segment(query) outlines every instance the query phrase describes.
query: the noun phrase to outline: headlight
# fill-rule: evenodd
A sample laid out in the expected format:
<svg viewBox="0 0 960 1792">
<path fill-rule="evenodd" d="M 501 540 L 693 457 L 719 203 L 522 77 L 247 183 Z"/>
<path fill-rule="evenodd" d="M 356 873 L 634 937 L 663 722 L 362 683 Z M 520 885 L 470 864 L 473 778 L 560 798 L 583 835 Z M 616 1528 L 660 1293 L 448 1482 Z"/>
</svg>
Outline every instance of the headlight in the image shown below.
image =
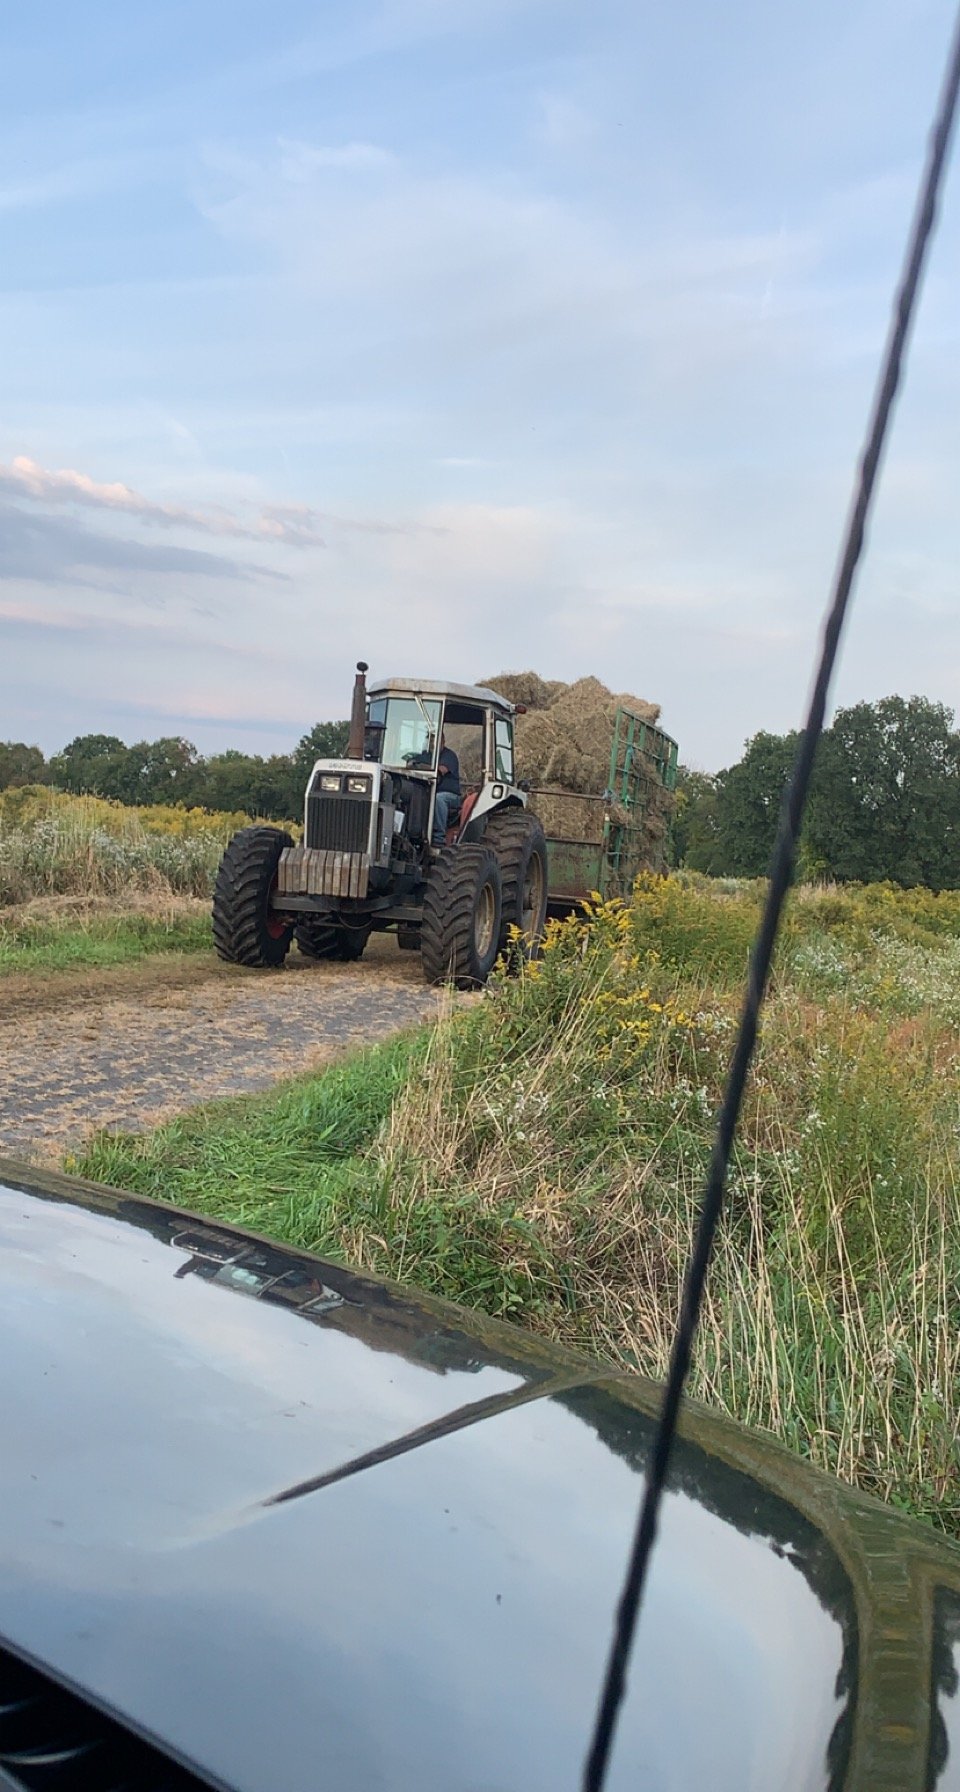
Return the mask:
<svg viewBox="0 0 960 1792">
<path fill-rule="evenodd" d="M 346 786 L 348 793 L 358 795 L 368 795 L 370 788 L 370 778 L 362 776 L 347 776 Z"/>
<path fill-rule="evenodd" d="M 341 779 L 339 775 L 325 774 L 320 777 L 320 788 L 325 791 L 338 792 L 341 790 Z"/>
</svg>

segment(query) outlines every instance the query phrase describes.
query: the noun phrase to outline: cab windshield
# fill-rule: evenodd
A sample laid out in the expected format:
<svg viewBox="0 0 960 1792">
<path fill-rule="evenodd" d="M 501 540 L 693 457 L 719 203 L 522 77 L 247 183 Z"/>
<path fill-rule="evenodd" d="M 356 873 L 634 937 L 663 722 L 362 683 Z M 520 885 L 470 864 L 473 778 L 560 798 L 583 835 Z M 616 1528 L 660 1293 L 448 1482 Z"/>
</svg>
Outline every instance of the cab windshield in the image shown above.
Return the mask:
<svg viewBox="0 0 960 1792">
<path fill-rule="evenodd" d="M 405 697 L 374 698 L 368 705 L 368 756 L 377 759 L 386 766 L 405 769 L 418 768 L 435 769 L 439 738 L 440 702 L 434 699 Z"/>
</svg>

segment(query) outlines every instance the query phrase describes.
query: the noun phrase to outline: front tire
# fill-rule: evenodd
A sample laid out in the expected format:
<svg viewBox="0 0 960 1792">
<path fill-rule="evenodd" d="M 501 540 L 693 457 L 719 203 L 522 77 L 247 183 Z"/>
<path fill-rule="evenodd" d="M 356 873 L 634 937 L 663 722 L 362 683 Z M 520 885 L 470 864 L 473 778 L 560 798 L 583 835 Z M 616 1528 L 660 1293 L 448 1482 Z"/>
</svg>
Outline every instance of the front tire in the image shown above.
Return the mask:
<svg viewBox="0 0 960 1792">
<path fill-rule="evenodd" d="M 270 900 L 277 881 L 277 871 L 282 852 L 294 843 L 287 831 L 265 826 L 253 826 L 240 830 L 227 845 L 218 870 L 213 901 L 213 934 L 216 951 L 224 961 L 256 968 L 280 968 L 289 951 L 293 935 L 293 923 L 281 920 L 271 909 Z"/>
<path fill-rule="evenodd" d="M 538 955 L 545 925 L 548 894 L 547 846 L 542 825 L 538 818 L 525 809 L 513 807 L 492 812 L 488 820 L 483 841 L 495 851 L 501 870 L 503 890 L 503 904 L 499 951 L 531 960 Z M 515 948 L 510 939 L 510 930 L 516 927 L 521 936 Z"/>
<path fill-rule="evenodd" d="M 437 984 L 449 981 L 461 989 L 481 987 L 486 982 L 498 956 L 502 908 L 502 878 L 495 853 L 484 842 L 441 849 L 434 857 L 424 898 L 420 941 L 422 965 L 427 981 Z"/>
</svg>

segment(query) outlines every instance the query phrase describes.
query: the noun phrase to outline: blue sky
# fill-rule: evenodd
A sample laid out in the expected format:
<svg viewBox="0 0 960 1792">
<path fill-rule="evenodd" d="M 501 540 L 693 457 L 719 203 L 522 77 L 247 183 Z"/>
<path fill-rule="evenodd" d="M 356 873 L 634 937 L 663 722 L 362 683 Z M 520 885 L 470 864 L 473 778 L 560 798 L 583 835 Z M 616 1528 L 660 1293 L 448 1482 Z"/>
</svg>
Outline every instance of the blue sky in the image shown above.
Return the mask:
<svg viewBox="0 0 960 1792">
<path fill-rule="evenodd" d="M 659 5 L 591 0 L 370 0 L 268 9 L 242 0 L 171 0 L 150 8 L 40 0 L 5 19 L 0 87 L 0 735 L 56 747 L 78 731 L 187 735 L 203 749 L 285 750 L 314 720 L 346 710 L 353 665 L 466 679 L 529 665 L 554 678 L 588 674 L 658 700 L 686 759 L 712 769 L 737 757 L 748 734 L 798 723 L 949 33 L 951 8 L 937 0 Z M 960 175 L 953 169 L 837 694 L 839 702 L 917 691 L 955 704 L 960 670 Z"/>
</svg>

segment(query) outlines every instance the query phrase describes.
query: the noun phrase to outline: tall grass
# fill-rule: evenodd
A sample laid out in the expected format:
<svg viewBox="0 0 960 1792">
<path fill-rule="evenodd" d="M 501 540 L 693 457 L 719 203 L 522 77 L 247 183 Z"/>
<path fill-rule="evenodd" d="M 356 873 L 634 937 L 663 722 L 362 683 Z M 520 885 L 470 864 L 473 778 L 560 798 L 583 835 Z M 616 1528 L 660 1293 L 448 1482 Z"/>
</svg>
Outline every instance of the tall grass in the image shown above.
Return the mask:
<svg viewBox="0 0 960 1792">
<path fill-rule="evenodd" d="M 49 786 L 24 786 L 0 790 L 0 829 L 28 829 L 45 820 L 68 820 L 109 834 L 117 838 L 140 838 L 143 833 L 187 837 L 194 834 L 213 834 L 226 841 L 235 830 L 252 819 L 244 812 L 217 812 L 175 805 L 128 806 L 113 800 L 89 795 L 73 795 Z"/>
<path fill-rule="evenodd" d="M 501 981 L 488 1006 L 437 1031 L 425 1069 L 406 1084 L 368 1161 L 381 1192 L 380 1210 L 338 1214 L 348 1257 L 519 1317 L 565 1340 L 658 1376 L 664 1373 L 734 1019 L 734 1003 L 703 982 L 690 982 L 691 944 L 686 928 L 660 932 L 658 949 L 636 950 L 666 892 L 651 887 L 632 912 L 598 909 L 586 930 L 556 929 L 541 963 L 516 982 Z M 935 1009 L 957 1002 L 956 942 L 944 941 L 937 1005 L 894 957 L 874 979 L 813 1004 L 792 986 L 787 941 L 746 1112 L 700 1335 L 692 1391 L 745 1421 L 768 1428 L 824 1468 L 960 1530 L 957 1451 L 960 1434 L 960 1045 Z M 714 963 L 719 943 L 710 895 L 684 895 L 686 927 L 706 904 L 701 949 Z M 732 925 L 727 944 L 735 955 L 739 927 Z"/>
<path fill-rule="evenodd" d="M 0 906 L 24 903 L 35 897 L 69 895 L 122 897 L 132 892 L 147 892 L 158 898 L 171 894 L 209 896 L 225 842 L 249 818 L 240 814 L 218 814 L 165 806 L 137 809 L 91 797 L 73 797 L 50 789 L 29 787 L 0 793 Z"/>
<path fill-rule="evenodd" d="M 101 1141 L 82 1166 L 91 1174 L 177 1198 L 522 1322 L 618 1364 L 662 1376 L 736 1015 L 737 988 L 756 914 L 758 890 L 646 878 L 629 908 L 598 904 L 584 922 L 551 925 L 543 957 L 517 976 L 497 976 L 484 1003 L 451 1013 L 430 1036 L 392 1051 L 352 1060 L 346 1106 L 326 1077 L 255 1103 L 213 1110 L 143 1141 Z M 960 1535 L 957 1453 L 960 1434 L 960 1041 L 957 1030 L 960 899 L 842 890 L 802 896 L 792 903 L 743 1124 L 698 1343 L 692 1391 L 738 1418 L 767 1429 L 820 1465 Z"/>
</svg>

